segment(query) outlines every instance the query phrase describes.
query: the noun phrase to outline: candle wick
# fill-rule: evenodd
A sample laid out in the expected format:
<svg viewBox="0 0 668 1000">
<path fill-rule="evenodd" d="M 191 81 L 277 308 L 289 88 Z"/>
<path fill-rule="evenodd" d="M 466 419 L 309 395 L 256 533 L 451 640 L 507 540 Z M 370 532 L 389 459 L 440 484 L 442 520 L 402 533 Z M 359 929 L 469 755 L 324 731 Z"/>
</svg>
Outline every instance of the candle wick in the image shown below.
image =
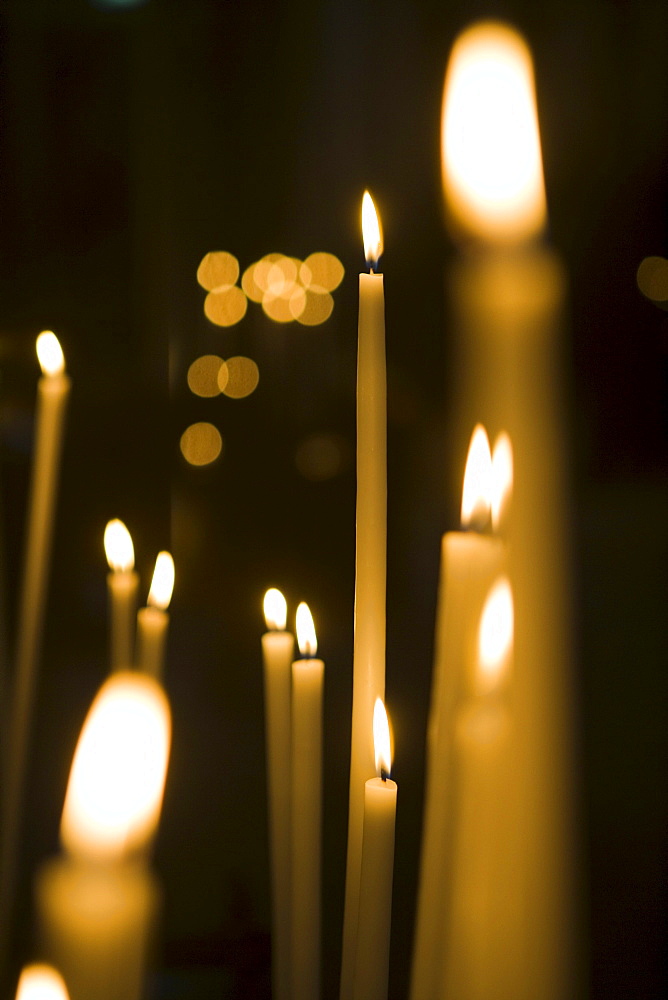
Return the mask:
<svg viewBox="0 0 668 1000">
<path fill-rule="evenodd" d="M 383 768 L 381 768 L 380 773 L 381 780 L 385 783 L 387 780 L 388 776 L 389 776 L 387 771 Z"/>
</svg>

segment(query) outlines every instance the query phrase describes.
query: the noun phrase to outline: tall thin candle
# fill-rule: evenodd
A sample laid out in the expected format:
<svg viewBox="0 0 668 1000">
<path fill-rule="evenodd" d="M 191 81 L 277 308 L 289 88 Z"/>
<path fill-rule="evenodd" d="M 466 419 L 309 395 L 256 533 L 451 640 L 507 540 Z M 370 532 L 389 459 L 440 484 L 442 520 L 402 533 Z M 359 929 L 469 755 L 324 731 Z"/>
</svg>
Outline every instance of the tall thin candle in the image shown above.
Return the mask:
<svg viewBox="0 0 668 1000">
<path fill-rule="evenodd" d="M 104 536 L 105 552 L 110 570 L 107 578 L 110 613 L 110 657 L 111 671 L 127 669 L 134 663 L 134 640 L 136 609 L 139 579 L 134 570 L 134 549 L 131 536 L 124 523 L 118 519 L 114 519 L 106 525 Z"/>
<path fill-rule="evenodd" d="M 148 606 L 137 612 L 138 668 L 161 681 L 164 669 L 165 644 L 169 622 L 168 608 L 172 597 L 175 577 L 174 561 L 170 553 L 163 551 L 158 554 L 148 598 Z"/>
</svg>

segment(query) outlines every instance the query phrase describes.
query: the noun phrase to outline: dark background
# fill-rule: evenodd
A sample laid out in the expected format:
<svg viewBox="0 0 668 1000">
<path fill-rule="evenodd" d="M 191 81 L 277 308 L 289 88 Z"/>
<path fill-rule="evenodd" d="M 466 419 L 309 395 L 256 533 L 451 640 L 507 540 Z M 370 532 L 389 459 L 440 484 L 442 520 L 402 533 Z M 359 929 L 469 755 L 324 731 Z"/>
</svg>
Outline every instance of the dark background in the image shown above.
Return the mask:
<svg viewBox="0 0 668 1000">
<path fill-rule="evenodd" d="M 668 102 L 668 9 L 664 2 L 370 3 L 149 0 L 141 6 L 74 0 L 5 0 L 0 7 L 0 409 L 5 647 L 12 650 L 37 374 L 34 337 L 45 326 L 59 333 L 73 380 L 27 800 L 13 956 L 16 966 L 34 952 L 31 876 L 40 860 L 57 850 L 57 829 L 73 749 L 88 705 L 106 670 L 105 522 L 121 516 L 133 534 L 144 593 L 158 548 L 173 549 L 177 570 L 166 681 L 174 712 L 173 751 L 155 863 L 165 889 L 163 932 L 153 986 L 158 997 L 268 996 L 268 885 L 260 635 L 262 594 L 272 584 L 311 604 L 326 665 L 324 993 L 337 996 L 344 867 L 352 648 L 357 271 L 363 267 L 358 217 L 364 187 L 375 195 L 384 222 L 388 374 L 389 503 L 387 700 L 395 728 L 399 802 L 390 996 L 406 996 L 417 876 L 424 746 L 441 533 L 457 524 L 462 444 L 449 437 L 451 336 L 444 297 L 444 273 L 453 251 L 441 220 L 439 106 L 448 50 L 457 31 L 481 14 L 506 17 L 522 29 L 534 51 L 553 246 L 565 260 L 571 286 L 563 337 L 564 413 L 569 436 L 574 564 L 576 750 L 583 876 L 581 941 L 589 997 L 660 997 L 665 989 L 667 647 L 666 643 L 668 318 L 636 289 L 636 269 L 646 254 L 667 254 Z M 202 255 L 217 248 L 237 255 L 243 269 L 268 251 L 336 253 L 347 270 L 330 320 L 322 327 L 277 326 L 253 303 L 240 325 L 224 331 L 207 322 L 195 273 Z M 260 365 L 260 386 L 249 399 L 198 399 L 187 391 L 186 368 L 202 353 L 249 354 Z M 313 433 L 336 433 L 344 443 L 341 474 L 321 482 L 308 481 L 296 470 L 295 449 Z M 190 469 L 179 455 L 178 438 L 191 420 L 211 420 L 224 435 L 224 456 L 209 469 Z"/>
</svg>

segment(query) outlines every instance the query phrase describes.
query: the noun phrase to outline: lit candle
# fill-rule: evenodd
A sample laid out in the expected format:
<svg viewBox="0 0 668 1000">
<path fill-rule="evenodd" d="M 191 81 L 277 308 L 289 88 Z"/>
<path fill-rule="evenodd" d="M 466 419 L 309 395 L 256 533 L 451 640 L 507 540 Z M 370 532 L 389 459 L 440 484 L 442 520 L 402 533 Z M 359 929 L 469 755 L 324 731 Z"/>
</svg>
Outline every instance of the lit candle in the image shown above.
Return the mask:
<svg viewBox="0 0 668 1000">
<path fill-rule="evenodd" d="M 391 767 L 391 754 L 389 724 L 382 699 L 376 699 L 373 718 L 373 732 L 378 776 L 365 782 L 363 840 L 359 900 L 359 910 L 353 992 L 353 1000 L 386 1000 L 388 991 L 388 974 L 389 962 L 397 784 L 389 778 Z"/>
<path fill-rule="evenodd" d="M 163 551 L 158 554 L 148 598 L 148 606 L 139 610 L 137 614 L 138 668 L 161 681 L 164 669 L 164 658 L 166 637 L 169 624 L 169 615 L 167 611 L 172 597 L 175 575 L 173 558 L 169 552 Z"/>
<path fill-rule="evenodd" d="M 141 994 L 146 957 L 158 909 L 159 889 L 147 866 L 147 851 L 155 833 L 161 809 L 171 736 L 171 719 L 168 701 L 158 681 L 137 672 L 117 671 L 105 682 L 94 700 L 83 727 L 73 761 L 63 811 L 60 834 L 65 854 L 47 862 L 37 874 L 35 890 L 45 955 L 63 972 L 72 1000 L 138 1000 Z"/>
<path fill-rule="evenodd" d="M 23 968 L 19 978 L 15 1000 L 70 1000 L 66 985 L 60 973 L 51 966 L 44 964 L 32 964 Z"/>
<path fill-rule="evenodd" d="M 365 191 L 362 208 L 362 224 L 365 254 L 371 273 L 360 273 L 359 287 L 358 369 L 357 376 L 357 483 L 355 603 L 352 726 L 347 855 L 341 983 L 341 1000 L 350 1000 L 355 958 L 365 782 L 375 774 L 372 724 L 375 699 L 384 697 L 385 683 L 386 558 L 387 486 L 386 461 L 386 378 L 383 275 L 373 273 L 383 250 L 381 226 L 370 195 Z"/>
<path fill-rule="evenodd" d="M 506 547 L 500 538 L 484 532 L 488 528 L 493 508 L 499 521 L 507 502 L 505 498 L 512 486 L 512 458 L 503 445 L 506 464 L 497 459 L 498 486 L 486 431 L 478 424 L 471 437 L 463 483 L 461 517 L 463 531 L 449 532 L 443 536 L 437 620 L 435 657 L 428 734 L 426 783 L 417 914 L 411 985 L 411 1000 L 431 1000 L 438 995 L 450 874 L 449 857 L 452 832 L 453 732 L 456 703 L 469 684 L 477 663 L 477 633 L 481 610 L 491 584 L 506 564 Z"/>
<path fill-rule="evenodd" d="M 292 906 L 291 923 L 292 945 L 291 1000 L 319 1000 L 320 989 L 322 768 L 322 703 L 324 662 L 314 658 L 317 651 L 316 635 L 311 614 L 307 605 L 301 602 L 297 610 L 297 640 L 302 658 L 292 664 L 292 767 L 291 860 Z"/>
<path fill-rule="evenodd" d="M 559 260 L 540 241 L 546 225 L 546 209 L 531 54 L 524 40 L 509 26 L 487 22 L 468 28 L 455 43 L 448 68 L 443 111 L 443 178 L 449 218 L 466 243 L 450 279 L 460 358 L 457 375 L 460 397 L 490 429 L 505 428 L 512 442 L 514 470 L 513 499 L 507 529 L 509 544 L 508 572 L 513 588 L 515 611 L 512 755 L 512 792 L 517 798 L 515 822 L 516 859 L 522 873 L 513 895 L 519 906 L 505 918 L 514 928 L 516 975 L 515 1000 L 540 996 L 544 1000 L 571 995 L 573 929 L 576 925 L 569 858 L 573 856 L 572 805 L 569 784 L 572 763 L 565 572 L 564 511 L 565 467 L 558 402 L 561 365 L 556 328 L 565 283 Z"/>
<path fill-rule="evenodd" d="M 14 679 L 8 725 L 2 803 L 2 852 L 0 863 L 0 947 L 4 947 L 13 904 L 14 885 L 21 820 L 23 785 L 27 760 L 44 615 L 54 516 L 66 408 L 71 382 L 65 371 L 64 357 L 59 341 L 52 331 L 44 331 L 37 337 L 36 348 L 42 374 L 37 387 L 37 408 L 22 587 L 20 591 Z"/>
<path fill-rule="evenodd" d="M 139 579 L 134 570 L 134 549 L 131 536 L 124 523 L 118 519 L 114 519 L 106 525 L 104 536 L 104 546 L 110 572 L 107 577 L 111 622 L 110 637 L 110 654 L 111 670 L 127 669 L 134 663 L 134 633 Z"/>
<path fill-rule="evenodd" d="M 264 596 L 264 615 L 268 631 L 262 637 L 265 703 L 265 736 L 272 900 L 272 995 L 278 1000 L 290 1000 L 290 949 L 291 933 L 290 904 L 291 882 L 290 878 L 291 856 L 290 838 L 291 786 L 291 727 L 292 667 L 294 638 L 291 632 L 286 631 L 287 605 L 283 595 L 277 588 L 270 588 Z"/>
</svg>

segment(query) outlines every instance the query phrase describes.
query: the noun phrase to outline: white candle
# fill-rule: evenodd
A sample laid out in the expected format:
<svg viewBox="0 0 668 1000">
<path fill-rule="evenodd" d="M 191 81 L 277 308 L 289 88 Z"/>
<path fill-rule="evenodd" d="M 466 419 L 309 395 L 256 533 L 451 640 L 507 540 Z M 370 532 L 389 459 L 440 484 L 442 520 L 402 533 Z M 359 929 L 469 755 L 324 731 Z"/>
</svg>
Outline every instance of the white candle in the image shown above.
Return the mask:
<svg viewBox="0 0 668 1000">
<path fill-rule="evenodd" d="M 476 669 L 478 625 L 482 608 L 491 584 L 505 566 L 507 549 L 500 538 L 482 532 L 489 524 L 493 500 L 498 520 L 513 479 L 504 463 L 500 468 L 499 480 L 505 482 L 505 491 L 496 483 L 487 434 L 479 424 L 472 435 L 465 469 L 461 513 L 463 531 L 447 533 L 443 538 L 437 620 L 435 658 L 428 732 L 427 763 L 420 874 L 411 984 L 411 1000 L 431 1000 L 439 994 L 448 897 L 450 893 L 454 755 L 453 738 L 456 704 L 469 685 Z"/>
<path fill-rule="evenodd" d="M 70 1000 L 66 985 L 60 973 L 50 965 L 39 963 L 23 967 L 19 978 L 15 1000 Z"/>
<path fill-rule="evenodd" d="M 20 834 L 23 786 L 30 740 L 31 724 L 43 625 L 54 516 L 65 415 L 71 382 L 65 371 L 64 356 L 57 337 L 50 331 L 43 331 L 37 338 L 36 348 L 42 373 L 37 389 L 37 407 L 30 496 L 28 511 L 24 568 L 19 604 L 14 680 L 9 714 L 2 802 L 2 853 L 0 859 L 0 951 L 5 947 L 13 903 L 17 848 Z"/>
<path fill-rule="evenodd" d="M 291 931 L 290 906 L 291 884 L 291 843 L 290 839 L 291 817 L 291 723 L 292 667 L 294 640 L 292 633 L 286 631 L 287 607 L 283 594 L 275 588 L 269 588 L 264 597 L 264 614 L 268 630 L 262 637 L 265 703 L 265 739 L 269 828 L 272 908 L 272 995 L 278 1000 L 290 1000 L 290 951 Z"/>
<path fill-rule="evenodd" d="M 353 1000 L 386 1000 L 388 991 L 388 974 L 389 962 L 397 784 L 389 779 L 391 763 L 389 724 L 382 700 L 377 698 L 373 720 L 373 727 L 378 776 L 365 782 L 363 840 L 359 900 L 359 912 L 353 990 Z"/>
<path fill-rule="evenodd" d="M 146 853 L 156 829 L 162 802 L 171 734 L 170 708 L 163 690 L 153 678 L 134 672 L 116 672 L 106 681 L 92 704 L 75 753 L 61 821 L 61 840 L 66 853 L 47 862 L 36 875 L 35 890 L 44 953 L 63 973 L 73 1000 L 140 1000 L 147 953 L 158 908 L 159 889 L 147 866 Z"/>
<path fill-rule="evenodd" d="M 352 728 L 346 877 L 341 982 L 341 1000 L 350 1000 L 355 957 L 365 783 L 375 772 L 372 727 L 375 698 L 384 696 L 385 682 L 386 554 L 387 475 L 386 470 L 386 391 L 385 333 L 383 275 L 373 273 L 383 249 L 380 224 L 370 196 L 365 191 L 362 213 L 365 254 L 372 273 L 360 274 L 357 391 L 357 477 L 356 558 Z"/>
<path fill-rule="evenodd" d="M 515 842 L 513 862 L 519 874 L 512 898 L 518 903 L 506 914 L 506 925 L 513 923 L 516 1000 L 552 999 L 572 994 L 574 927 L 572 856 L 574 852 L 571 791 L 572 755 L 565 573 L 564 510 L 564 459 L 558 401 L 560 362 L 556 327 L 564 285 L 560 261 L 539 242 L 545 227 L 546 211 L 531 55 L 525 41 L 507 25 L 483 23 L 466 30 L 455 44 L 447 74 L 443 121 L 444 184 L 450 219 L 469 245 L 452 272 L 451 290 L 460 350 L 458 384 L 461 397 L 492 430 L 505 429 L 512 443 L 514 471 L 513 500 L 508 522 L 509 572 L 515 600 L 513 723 L 508 749 L 516 807 L 513 828 Z"/>
<path fill-rule="evenodd" d="M 134 571 L 134 550 L 131 535 L 122 521 L 115 519 L 107 523 L 104 535 L 104 543 L 107 560 L 111 571 L 107 577 L 110 613 L 110 662 L 112 671 L 128 669 L 134 663 L 134 637 L 138 584 L 138 576 Z"/>
<path fill-rule="evenodd" d="M 291 1000 L 318 1000 L 320 991 L 321 913 L 321 835 L 322 813 L 322 704 L 324 665 L 322 660 L 313 658 L 317 651 L 316 635 L 308 605 L 301 603 L 297 611 L 297 635 L 299 648 L 303 658 L 292 664 L 292 761 L 291 866 L 292 896 L 291 931 L 292 937 Z"/>
<path fill-rule="evenodd" d="M 172 597 L 175 575 L 173 558 L 169 552 L 163 551 L 158 554 L 148 598 L 148 606 L 137 613 L 138 663 L 139 669 L 161 681 L 164 669 L 165 646 L 169 620 L 168 608 Z"/>
</svg>

